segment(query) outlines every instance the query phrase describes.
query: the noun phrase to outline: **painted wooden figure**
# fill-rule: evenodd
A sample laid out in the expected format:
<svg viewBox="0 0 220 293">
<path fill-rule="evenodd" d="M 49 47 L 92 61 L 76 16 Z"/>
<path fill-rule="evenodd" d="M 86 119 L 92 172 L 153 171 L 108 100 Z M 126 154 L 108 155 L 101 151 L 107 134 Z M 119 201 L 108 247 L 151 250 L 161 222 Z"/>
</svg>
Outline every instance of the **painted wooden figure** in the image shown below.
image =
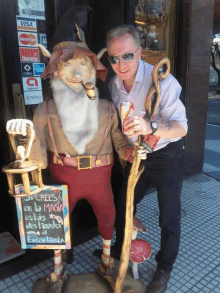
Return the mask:
<svg viewBox="0 0 220 293">
<path fill-rule="evenodd" d="M 132 161 L 133 150 L 119 129 L 117 113 L 113 103 L 103 99 L 99 99 L 99 94 L 96 85 L 96 76 L 104 81 L 108 72 L 99 60 L 104 52 L 103 50 L 97 56 L 90 51 L 85 42 L 68 42 L 58 43 L 53 49 L 52 54 L 40 44 L 39 46 L 43 54 L 50 60 L 41 78 L 51 78 L 51 86 L 54 98 L 40 104 L 35 112 L 33 119 L 35 138 L 31 152 L 30 158 L 38 163 L 43 168 L 47 168 L 48 161 L 52 178 L 56 183 L 68 185 L 70 212 L 74 208 L 78 200 L 86 199 L 91 205 L 97 218 L 98 228 L 103 239 L 103 247 L 102 262 L 99 266 L 99 271 L 110 283 L 114 289 L 115 282 L 112 278 L 112 269 L 114 272 L 114 261 L 110 257 L 110 252 L 115 216 L 115 210 L 111 185 L 111 171 L 113 164 L 113 144 L 121 159 Z M 15 119 L 7 122 L 7 129 L 8 133 L 26 135 L 26 124 L 30 124 L 28 120 Z M 146 152 L 143 147 L 139 147 L 138 154 L 142 159 L 146 159 Z M 49 158 L 46 156 L 49 150 Z"/>
</svg>

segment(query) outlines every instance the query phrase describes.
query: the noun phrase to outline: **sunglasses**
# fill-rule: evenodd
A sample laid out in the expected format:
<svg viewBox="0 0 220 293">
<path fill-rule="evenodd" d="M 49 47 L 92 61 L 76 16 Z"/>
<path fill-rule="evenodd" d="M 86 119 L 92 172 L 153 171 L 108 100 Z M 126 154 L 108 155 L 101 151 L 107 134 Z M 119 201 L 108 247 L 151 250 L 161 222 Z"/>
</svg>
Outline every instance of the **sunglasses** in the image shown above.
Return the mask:
<svg viewBox="0 0 220 293">
<path fill-rule="evenodd" d="M 121 58 L 122 58 L 124 62 L 131 62 L 134 58 L 134 54 L 135 53 L 129 52 L 127 53 L 126 53 L 120 56 L 121 55 L 113 55 L 108 57 L 110 63 L 113 64 L 118 64 L 121 56 Z M 136 54 L 137 49 L 135 52 Z"/>
</svg>

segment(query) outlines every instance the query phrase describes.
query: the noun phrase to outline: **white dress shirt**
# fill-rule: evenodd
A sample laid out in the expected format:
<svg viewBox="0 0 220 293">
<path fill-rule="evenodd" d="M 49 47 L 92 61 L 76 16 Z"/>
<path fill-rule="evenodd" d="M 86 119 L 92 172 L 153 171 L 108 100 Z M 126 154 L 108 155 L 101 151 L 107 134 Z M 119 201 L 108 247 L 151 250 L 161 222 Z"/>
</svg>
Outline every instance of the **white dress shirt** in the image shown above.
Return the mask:
<svg viewBox="0 0 220 293">
<path fill-rule="evenodd" d="M 109 88 L 113 102 L 118 111 L 120 117 L 120 104 L 124 101 L 128 101 L 133 103 L 134 107 L 134 116 L 138 116 L 143 117 L 146 112 L 144 106 L 145 98 L 149 90 L 152 83 L 152 78 L 151 74 L 154 66 L 151 65 L 141 60 L 140 60 L 135 80 L 131 90 L 128 94 L 122 82 L 117 75 L 114 75 L 109 84 Z M 163 122 L 170 121 L 174 120 L 179 122 L 186 131 L 188 130 L 186 114 L 185 108 L 179 97 L 182 89 L 177 80 L 170 74 L 169 74 L 167 78 L 160 82 L 160 90 L 161 94 L 160 99 L 159 106 L 153 121 L 158 122 Z M 154 150 L 155 151 L 165 147 L 168 143 L 177 141 L 182 138 L 178 137 L 170 139 L 164 138 L 160 138 L 158 143 Z M 128 139 L 132 146 L 137 139 L 138 138 L 128 138 Z"/>
</svg>

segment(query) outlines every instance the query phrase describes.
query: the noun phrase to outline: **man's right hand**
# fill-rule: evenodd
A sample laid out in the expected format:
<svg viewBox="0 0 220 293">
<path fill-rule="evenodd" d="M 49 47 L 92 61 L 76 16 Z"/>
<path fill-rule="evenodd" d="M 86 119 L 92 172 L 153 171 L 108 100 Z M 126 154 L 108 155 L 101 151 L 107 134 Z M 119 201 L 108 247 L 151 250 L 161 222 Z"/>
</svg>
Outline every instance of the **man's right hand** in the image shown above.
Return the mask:
<svg viewBox="0 0 220 293">
<path fill-rule="evenodd" d="M 13 120 L 9 120 L 6 125 L 6 131 L 10 134 L 15 134 L 13 135 L 20 134 L 26 137 L 27 133 L 27 125 L 29 125 L 32 129 L 33 132 L 33 122 L 31 120 L 25 119 L 11 119 Z"/>
</svg>

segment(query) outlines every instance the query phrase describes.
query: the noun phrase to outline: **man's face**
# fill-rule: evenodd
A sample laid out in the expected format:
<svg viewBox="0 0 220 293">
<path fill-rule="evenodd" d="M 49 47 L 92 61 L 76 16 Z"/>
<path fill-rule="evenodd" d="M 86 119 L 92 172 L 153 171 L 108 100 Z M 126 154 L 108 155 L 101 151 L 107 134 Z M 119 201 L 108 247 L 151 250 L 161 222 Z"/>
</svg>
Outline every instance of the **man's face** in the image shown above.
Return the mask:
<svg viewBox="0 0 220 293">
<path fill-rule="evenodd" d="M 109 56 L 116 56 L 114 55 L 120 56 L 119 60 L 117 64 L 111 64 L 112 67 L 115 72 L 121 80 L 129 82 L 134 82 L 135 78 L 137 72 L 139 61 L 141 57 L 141 47 L 137 48 L 133 39 L 131 35 L 127 34 L 125 36 L 117 38 L 115 38 L 111 40 L 108 48 L 108 52 Z M 134 57 L 132 61 L 128 62 L 124 61 L 122 57 L 122 56 L 127 53 L 134 53 Z"/>
</svg>

